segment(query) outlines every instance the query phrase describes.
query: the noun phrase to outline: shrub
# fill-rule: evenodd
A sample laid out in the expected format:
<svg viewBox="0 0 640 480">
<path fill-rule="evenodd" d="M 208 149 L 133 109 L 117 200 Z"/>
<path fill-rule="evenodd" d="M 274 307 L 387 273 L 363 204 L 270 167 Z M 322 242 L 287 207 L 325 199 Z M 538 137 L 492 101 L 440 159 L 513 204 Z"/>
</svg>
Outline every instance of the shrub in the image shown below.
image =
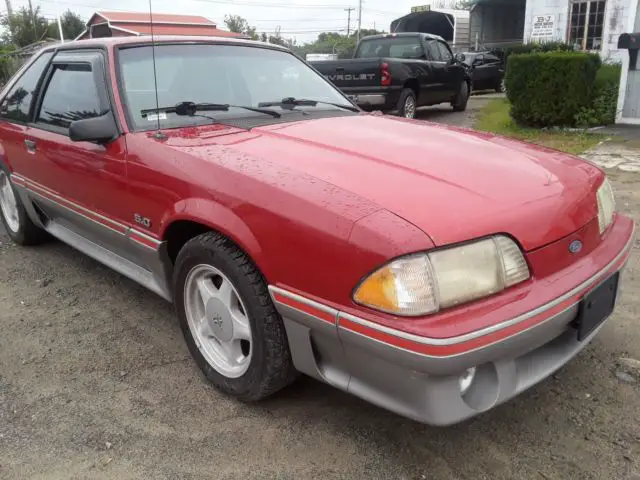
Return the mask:
<svg viewBox="0 0 640 480">
<path fill-rule="evenodd" d="M 575 116 L 575 124 L 580 127 L 586 128 L 595 126 L 611 124 L 615 122 L 621 70 L 620 64 L 603 64 L 599 69 L 596 75 L 594 85 L 592 102 L 587 106 L 582 108 Z"/>
<path fill-rule="evenodd" d="M 574 51 L 574 45 L 561 42 L 555 42 L 537 43 L 533 42 L 533 43 L 522 44 L 509 47 L 504 50 L 504 57 L 505 63 L 510 54 L 540 53 L 544 52 L 561 51 L 565 51 L 569 52 Z"/>
<path fill-rule="evenodd" d="M 545 53 L 511 54 L 508 59 L 505 80 L 507 95 L 512 106 L 511 113 L 514 120 L 521 124 L 533 126 L 570 126 L 574 125 L 576 115 L 584 108 L 589 106 L 593 97 L 595 78 L 600 65 L 600 57 L 596 54 L 562 51 L 554 51 Z"/>
</svg>

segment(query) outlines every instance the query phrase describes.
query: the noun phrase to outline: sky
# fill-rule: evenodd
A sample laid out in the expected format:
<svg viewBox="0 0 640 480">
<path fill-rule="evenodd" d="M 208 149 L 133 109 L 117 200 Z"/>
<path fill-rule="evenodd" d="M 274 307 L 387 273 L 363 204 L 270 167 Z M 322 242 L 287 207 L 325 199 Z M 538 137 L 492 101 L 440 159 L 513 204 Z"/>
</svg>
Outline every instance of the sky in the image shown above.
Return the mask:
<svg viewBox="0 0 640 480">
<path fill-rule="evenodd" d="M 259 32 L 274 33 L 279 25 L 282 36 L 295 38 L 299 43 L 313 41 L 319 32 L 334 31 L 346 33 L 348 18 L 347 8 L 355 8 L 351 13 L 351 29 L 357 25 L 358 7 L 358 0 L 207 0 L 151 0 L 153 12 L 160 13 L 195 14 L 205 16 L 224 28 L 224 18 L 226 14 L 239 15 L 247 19 L 250 25 L 256 26 Z M 96 10 L 115 11 L 148 11 L 149 5 L 146 0 L 32 0 L 33 6 L 40 6 L 41 13 L 50 20 L 55 19 L 56 14 L 68 9 L 78 14 L 85 20 Z M 375 28 L 388 31 L 391 21 L 410 12 L 411 6 L 428 4 L 430 0 L 363 0 L 362 11 L 362 28 Z M 28 5 L 28 0 L 10 0 L 14 9 Z M 0 10 L 4 15 L 6 11 L 5 0 L 0 2 Z"/>
</svg>

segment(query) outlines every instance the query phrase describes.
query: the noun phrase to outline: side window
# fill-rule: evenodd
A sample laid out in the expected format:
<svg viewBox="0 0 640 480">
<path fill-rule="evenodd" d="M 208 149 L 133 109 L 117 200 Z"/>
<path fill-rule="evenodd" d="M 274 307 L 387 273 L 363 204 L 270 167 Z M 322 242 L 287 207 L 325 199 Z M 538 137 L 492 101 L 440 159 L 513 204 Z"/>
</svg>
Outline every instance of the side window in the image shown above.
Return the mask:
<svg viewBox="0 0 640 480">
<path fill-rule="evenodd" d="M 433 61 L 442 61 L 442 58 L 439 50 L 437 46 L 437 42 L 432 40 L 430 41 L 426 41 L 426 47 L 429 59 Z"/>
<path fill-rule="evenodd" d="M 448 46 L 445 44 L 441 42 L 437 42 L 437 45 L 440 51 L 440 53 L 442 61 L 446 62 L 450 62 L 453 58 L 453 56 Z"/>
<path fill-rule="evenodd" d="M 37 119 L 37 123 L 68 129 L 72 121 L 100 116 L 99 98 L 96 84 L 89 64 L 69 64 L 67 65 L 56 65 L 45 92 Z"/>
<path fill-rule="evenodd" d="M 26 123 L 30 121 L 29 114 L 35 91 L 44 70 L 52 56 L 54 52 L 46 52 L 36 59 L 27 69 L 17 81 L 8 93 L 0 105 L 0 117 L 1 117 L 11 122 Z"/>
</svg>

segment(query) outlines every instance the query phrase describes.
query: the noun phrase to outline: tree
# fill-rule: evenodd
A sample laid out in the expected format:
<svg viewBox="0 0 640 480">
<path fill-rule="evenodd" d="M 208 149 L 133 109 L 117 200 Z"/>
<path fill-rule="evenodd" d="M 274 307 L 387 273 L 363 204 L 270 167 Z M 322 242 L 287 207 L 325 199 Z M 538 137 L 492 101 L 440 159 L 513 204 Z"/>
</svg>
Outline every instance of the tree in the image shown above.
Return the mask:
<svg viewBox="0 0 640 480">
<path fill-rule="evenodd" d="M 61 17 L 61 22 L 64 38 L 66 40 L 74 39 L 80 35 L 86 28 L 86 24 L 79 15 L 69 10 L 67 10 Z M 57 33 L 55 35 L 51 35 L 52 38 L 59 38 L 59 33 L 57 29 L 57 22 L 53 22 Z"/>
<path fill-rule="evenodd" d="M 238 15 L 225 15 L 224 21 L 226 26 L 231 32 L 244 34 L 250 37 L 251 39 L 256 40 L 259 38 L 255 27 L 249 25 L 247 20 L 242 17 Z"/>
<path fill-rule="evenodd" d="M 340 33 L 332 32 L 325 32 L 320 34 L 315 42 L 308 43 L 298 48 L 299 52 L 303 55 L 309 53 L 320 53 L 337 54 L 339 58 L 350 58 L 355 53 L 357 33 L 354 33 L 348 36 Z M 362 29 L 360 33 L 361 38 L 367 36 L 383 33 L 376 30 L 368 29 Z"/>
<path fill-rule="evenodd" d="M 4 28 L 4 32 L 2 36 L 4 43 L 12 44 L 18 47 L 23 47 L 44 39 L 48 34 L 49 23 L 40 13 L 40 7 L 33 8 L 30 4 L 29 8 L 23 6 L 11 15 L 2 16 L 0 23 Z"/>
</svg>

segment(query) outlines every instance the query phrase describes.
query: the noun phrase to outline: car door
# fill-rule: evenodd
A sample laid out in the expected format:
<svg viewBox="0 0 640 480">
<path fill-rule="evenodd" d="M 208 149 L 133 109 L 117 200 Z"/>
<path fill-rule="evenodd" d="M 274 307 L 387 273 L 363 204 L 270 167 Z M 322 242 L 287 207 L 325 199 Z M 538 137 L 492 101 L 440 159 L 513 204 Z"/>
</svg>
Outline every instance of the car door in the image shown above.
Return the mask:
<svg viewBox="0 0 640 480">
<path fill-rule="evenodd" d="M 502 60 L 495 55 L 491 54 L 485 54 L 484 57 L 483 67 L 486 69 L 486 88 L 495 88 L 499 87 L 501 81 L 504 74 L 504 70 Z"/>
<path fill-rule="evenodd" d="M 443 70 L 443 92 L 446 99 L 442 101 L 448 101 L 457 93 L 461 83 L 464 78 L 464 67 L 457 62 L 454 58 L 454 56 L 447 43 L 438 40 L 436 43 L 439 50 L 441 58 L 444 64 Z"/>
<path fill-rule="evenodd" d="M 118 199 L 126 189 L 126 152 L 124 136 L 105 144 L 90 142 L 74 142 L 69 137 L 69 127 L 73 121 L 100 116 L 111 109 L 106 78 L 106 70 L 103 50 L 60 51 L 53 58 L 44 79 L 35 110 L 34 121 L 26 130 L 25 137 L 30 143 L 32 165 L 27 176 L 32 183 L 32 192 L 44 212 L 51 220 L 93 242 L 125 256 L 127 252 L 126 223 L 123 217 L 124 206 Z"/>
<path fill-rule="evenodd" d="M 433 39 L 425 39 L 425 50 L 431 67 L 432 77 L 431 81 L 428 86 L 430 93 L 430 104 L 440 103 L 448 100 L 447 87 L 445 83 L 447 79 L 447 64 L 443 59 L 437 41 Z"/>
<path fill-rule="evenodd" d="M 6 94 L 0 103 L 0 159 L 17 174 L 24 176 L 31 176 L 35 167 L 32 153 L 28 151 L 26 143 L 26 132 L 31 119 L 39 85 L 50 60 L 53 56 L 53 52 L 49 51 L 41 54 L 32 60 L 8 87 Z"/>
<path fill-rule="evenodd" d="M 473 60 L 472 64 L 473 72 L 473 76 L 474 88 L 477 90 L 481 90 L 487 88 L 488 80 L 490 76 L 490 72 L 487 64 L 485 64 L 485 58 L 484 54 L 478 54 Z"/>
</svg>

